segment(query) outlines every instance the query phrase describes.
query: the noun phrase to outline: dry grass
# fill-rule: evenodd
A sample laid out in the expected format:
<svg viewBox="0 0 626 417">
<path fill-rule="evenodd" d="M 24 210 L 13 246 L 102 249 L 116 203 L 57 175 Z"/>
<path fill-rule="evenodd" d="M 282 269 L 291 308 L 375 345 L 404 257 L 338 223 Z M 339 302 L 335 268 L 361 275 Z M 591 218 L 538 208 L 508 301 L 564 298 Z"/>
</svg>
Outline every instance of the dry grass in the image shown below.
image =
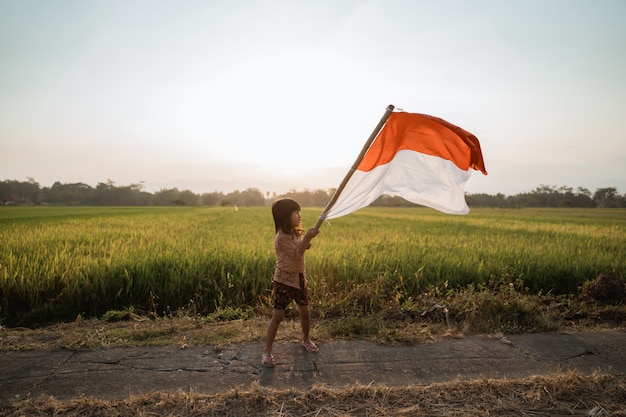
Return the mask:
<svg viewBox="0 0 626 417">
<path fill-rule="evenodd" d="M 591 375 L 569 373 L 512 380 L 479 379 L 471 381 L 457 381 L 397 388 L 374 386 L 353 386 L 342 389 L 334 389 L 318 386 L 305 391 L 267 389 L 256 386 L 247 391 L 231 390 L 217 394 L 207 395 L 195 392 L 159 393 L 143 396 L 131 397 L 122 401 L 106 401 L 85 397 L 68 401 L 59 401 L 48 396 L 11 403 L 0 410 L 0 416 L 178 416 L 330 416 L 334 417 L 349 416 L 446 416 L 626 416 L 626 377 L 596 373 Z"/>
<path fill-rule="evenodd" d="M 199 316 L 189 316 L 152 319 L 138 316 L 122 321 L 112 322 L 100 319 L 84 319 L 80 317 L 72 323 L 59 323 L 35 329 L 0 327 L 0 350 L 90 349 L 135 346 L 154 346 L 175 345 L 182 347 L 197 345 L 209 345 L 218 346 L 237 343 L 255 342 L 264 338 L 270 316 L 266 314 L 258 314 L 245 320 L 209 321 Z M 419 344 L 447 337 L 461 337 L 472 334 L 520 333 L 509 328 L 480 326 L 484 320 L 473 317 L 462 319 L 453 307 L 449 315 L 443 312 L 446 307 L 442 304 L 442 308 L 420 313 L 391 309 L 381 314 L 373 314 L 369 316 L 348 316 L 332 318 L 318 318 L 313 321 L 312 336 L 319 341 L 361 339 L 387 344 Z M 549 326 L 538 331 L 565 331 L 569 332 L 614 329 L 623 329 L 626 318 L 626 306 L 600 306 L 583 310 L 558 307 L 542 307 L 537 304 L 535 311 L 545 308 L 558 311 L 548 320 Z M 293 340 L 299 337 L 301 330 L 296 312 L 288 310 L 287 318 L 282 324 L 277 340 Z M 573 316 L 564 319 L 564 313 Z"/>
<path fill-rule="evenodd" d="M 87 320 L 80 318 L 71 323 L 60 323 L 36 329 L 0 327 L 0 350 L 37 350 L 62 348 L 69 349 L 84 349 L 134 346 L 195 345 L 217 345 L 255 341 L 264 334 L 268 321 L 261 317 L 244 320 L 236 320 L 224 322 L 204 322 L 198 317 L 176 317 L 154 320 L 140 317 L 136 317 L 130 320 L 117 322 L 110 322 L 98 319 Z"/>
</svg>

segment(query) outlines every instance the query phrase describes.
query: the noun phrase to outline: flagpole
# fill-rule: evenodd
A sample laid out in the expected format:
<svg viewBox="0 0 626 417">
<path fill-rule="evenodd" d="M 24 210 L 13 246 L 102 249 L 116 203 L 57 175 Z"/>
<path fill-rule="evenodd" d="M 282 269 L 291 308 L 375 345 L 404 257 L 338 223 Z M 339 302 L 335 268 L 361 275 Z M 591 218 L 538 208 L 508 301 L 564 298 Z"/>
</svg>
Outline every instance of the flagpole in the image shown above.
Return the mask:
<svg viewBox="0 0 626 417">
<path fill-rule="evenodd" d="M 314 229 L 318 230 L 325 219 L 325 214 L 330 210 L 337 200 L 340 194 L 355 171 L 374 140 L 390 116 L 394 109 L 394 105 L 388 105 L 384 114 L 366 142 L 354 163 L 333 195 L 320 216 L 314 228 Z"/>
</svg>

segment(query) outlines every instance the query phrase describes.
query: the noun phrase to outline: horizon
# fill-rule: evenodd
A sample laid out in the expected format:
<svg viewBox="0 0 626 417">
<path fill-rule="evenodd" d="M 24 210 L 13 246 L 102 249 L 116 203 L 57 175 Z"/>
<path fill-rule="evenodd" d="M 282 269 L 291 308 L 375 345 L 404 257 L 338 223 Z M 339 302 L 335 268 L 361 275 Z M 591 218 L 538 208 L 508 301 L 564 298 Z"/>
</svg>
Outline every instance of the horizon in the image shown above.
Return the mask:
<svg viewBox="0 0 626 417">
<path fill-rule="evenodd" d="M 256 187 L 248 187 L 235 189 L 227 191 L 216 189 L 209 191 L 197 191 L 187 188 L 179 187 L 175 186 L 152 191 L 146 189 L 140 182 L 124 184 L 118 184 L 112 181 L 111 185 L 120 188 L 127 187 L 133 185 L 141 185 L 140 191 L 155 194 L 161 191 L 176 189 L 181 192 L 189 191 L 200 196 L 203 194 L 220 193 L 226 195 L 236 192 L 244 192 L 250 190 L 254 190 L 258 191 L 264 196 L 270 195 L 277 196 L 293 193 L 300 193 L 313 192 L 320 190 L 329 193 L 338 187 L 322 188 L 315 188 L 291 189 L 281 192 L 270 190 L 262 190 Z M 591 189 L 586 187 L 561 184 L 540 184 L 531 189 L 512 194 L 508 194 L 500 192 L 490 193 L 477 192 L 475 193 L 465 191 L 465 195 L 474 195 L 483 194 L 495 196 L 502 193 L 505 197 L 534 192 L 545 186 L 558 191 L 563 188 L 569 188 L 575 192 L 581 189 L 585 189 L 593 195 L 597 190 L 611 188 L 616 189 L 618 195 L 626 197 L 626 191 L 622 194 L 619 188 L 609 185 L 596 187 Z M 34 178 L 31 179 L 42 188 L 50 188 L 57 182 L 63 185 L 84 184 L 95 189 L 98 184 L 105 184 L 109 181 L 100 181 L 95 184 L 90 184 L 83 181 L 67 182 L 55 181 L 49 185 L 43 185 Z M 26 183 L 30 180 L 22 181 L 14 179 L 0 179 L 0 182 L 9 181 L 16 181 Z"/>
</svg>

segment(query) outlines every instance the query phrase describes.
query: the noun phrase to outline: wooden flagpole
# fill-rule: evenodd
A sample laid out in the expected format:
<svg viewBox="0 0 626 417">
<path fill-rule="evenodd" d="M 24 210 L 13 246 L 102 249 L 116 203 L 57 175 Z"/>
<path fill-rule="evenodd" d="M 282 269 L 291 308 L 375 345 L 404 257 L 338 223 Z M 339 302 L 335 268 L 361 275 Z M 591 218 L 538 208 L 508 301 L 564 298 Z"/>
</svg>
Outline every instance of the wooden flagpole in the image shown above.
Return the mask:
<svg viewBox="0 0 626 417">
<path fill-rule="evenodd" d="M 351 177 L 355 171 L 374 140 L 390 116 L 394 109 L 394 105 L 389 105 L 380 121 L 371 134 L 354 163 L 333 195 L 320 216 L 314 228 L 314 229 L 318 230 L 325 219 L 325 215 L 335 203 Z"/>
</svg>

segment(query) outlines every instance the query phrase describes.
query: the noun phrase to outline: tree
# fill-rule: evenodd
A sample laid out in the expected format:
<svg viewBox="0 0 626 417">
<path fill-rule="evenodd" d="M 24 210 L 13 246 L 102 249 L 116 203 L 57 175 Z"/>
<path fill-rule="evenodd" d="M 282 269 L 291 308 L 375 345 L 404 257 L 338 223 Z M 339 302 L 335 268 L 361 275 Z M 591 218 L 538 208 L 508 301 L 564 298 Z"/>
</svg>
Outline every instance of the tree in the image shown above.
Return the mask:
<svg viewBox="0 0 626 417">
<path fill-rule="evenodd" d="M 215 206 L 219 205 L 224 198 L 224 194 L 221 192 L 215 191 L 211 193 L 205 193 L 200 196 L 200 201 L 202 205 L 209 206 Z"/>
<path fill-rule="evenodd" d="M 265 199 L 261 191 L 255 188 L 249 188 L 242 192 L 236 205 L 248 207 L 253 206 L 265 206 Z"/>
<path fill-rule="evenodd" d="M 592 198 L 592 193 L 586 188 L 582 187 L 578 187 L 576 192 L 573 197 L 574 201 L 574 207 L 595 207 L 595 203 Z"/>
<path fill-rule="evenodd" d="M 93 188 L 87 184 L 81 183 L 72 183 L 64 184 L 57 181 L 49 188 L 44 187 L 41 193 L 43 202 L 51 204 L 68 205 L 74 205 L 89 204 L 92 199 Z"/>
<path fill-rule="evenodd" d="M 594 194 L 593 199 L 596 203 L 597 207 L 604 208 L 613 208 L 618 207 L 617 199 L 618 195 L 617 191 L 615 187 L 608 187 L 606 188 L 598 188 Z"/>
<path fill-rule="evenodd" d="M 179 193 L 179 195 L 178 200 L 183 202 L 183 205 L 188 206 L 197 206 L 199 203 L 200 199 L 198 195 L 189 190 L 185 190 Z"/>
<path fill-rule="evenodd" d="M 154 201 L 156 205 L 162 205 L 166 206 L 168 205 L 172 205 L 173 203 L 178 197 L 179 192 L 177 188 L 171 189 L 161 189 L 155 193 L 155 199 Z"/>
</svg>

